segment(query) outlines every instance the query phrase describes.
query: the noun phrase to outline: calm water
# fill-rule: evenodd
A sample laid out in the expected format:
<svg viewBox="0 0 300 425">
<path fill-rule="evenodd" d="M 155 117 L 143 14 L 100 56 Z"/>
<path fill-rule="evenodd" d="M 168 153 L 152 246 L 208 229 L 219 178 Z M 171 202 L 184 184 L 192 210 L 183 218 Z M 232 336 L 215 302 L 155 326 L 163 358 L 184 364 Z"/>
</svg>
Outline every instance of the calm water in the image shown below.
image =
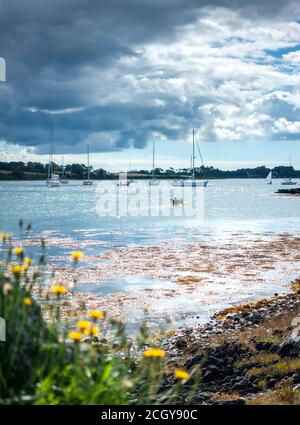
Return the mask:
<svg viewBox="0 0 300 425">
<path fill-rule="evenodd" d="M 51 262 L 65 262 L 66 254 L 78 246 L 88 255 L 97 255 L 106 251 L 114 253 L 122 246 L 129 250 L 133 245 L 136 252 L 139 246 L 158 246 L 162 243 L 180 239 L 183 243 L 204 240 L 220 244 L 230 240 L 242 245 L 245 234 L 251 249 L 252 238 L 266 238 L 283 233 L 300 234 L 300 198 L 274 194 L 281 181 L 268 185 L 262 180 L 219 180 L 209 182 L 209 186 L 204 190 L 204 219 L 190 219 L 182 217 L 166 216 L 161 217 L 141 216 L 130 217 L 102 216 L 98 215 L 100 194 L 107 190 L 108 208 L 111 214 L 114 209 L 114 196 L 116 183 L 112 181 L 101 181 L 88 188 L 75 181 L 58 188 L 48 189 L 44 182 L 0 182 L 0 230 L 18 234 L 18 221 L 21 217 L 25 223 L 33 223 L 33 236 L 50 236 L 53 242 L 46 250 Z M 99 277 L 91 283 L 89 262 L 83 264 L 83 274 L 77 289 L 79 294 L 99 297 L 95 305 L 107 307 L 116 314 L 122 313 L 130 329 L 135 330 L 138 323 L 143 317 L 142 305 L 147 301 L 153 328 L 167 315 L 173 315 L 175 326 L 205 322 L 212 314 L 230 305 L 260 298 L 279 292 L 288 291 L 290 281 L 298 275 L 300 265 L 291 259 L 281 263 L 281 256 L 270 270 L 257 271 L 257 275 L 250 279 L 244 274 L 234 276 L 231 272 L 219 273 L 219 270 L 205 275 L 204 286 L 195 289 L 192 295 L 174 281 L 175 269 L 169 278 L 149 278 L 149 270 L 130 278 L 121 271 L 116 279 L 113 265 L 105 281 Z M 140 191 L 142 204 L 147 200 L 149 185 L 142 181 L 132 185 L 132 189 Z M 239 253 L 229 251 L 223 258 L 225 270 L 231 256 L 238 258 Z M 171 206 L 168 192 L 161 201 L 165 213 Z M 119 311 L 119 298 L 126 297 L 123 311 Z M 170 297 L 166 291 L 176 288 L 176 294 Z M 167 189 L 170 182 L 161 182 L 160 188 Z M 192 254 L 181 249 L 180 258 Z M 94 257 L 98 266 L 103 260 Z M 126 294 L 133 294 L 131 303 Z M 150 261 L 156 260 L 150 253 Z M 126 268 L 126 260 L 121 267 Z M 132 263 L 133 270 L 137 260 Z"/>
<path fill-rule="evenodd" d="M 136 243 L 141 244 L 147 244 L 176 237 L 182 233 L 184 238 L 195 238 L 199 232 L 211 231 L 220 233 L 241 230 L 247 230 L 257 232 L 271 231 L 276 232 L 294 232 L 300 230 L 300 197 L 280 196 L 274 193 L 280 185 L 280 181 L 276 181 L 271 185 L 266 185 L 264 180 L 221 180 L 209 182 L 209 186 L 204 190 L 204 221 L 172 217 L 102 217 L 97 214 L 97 204 L 100 198 L 99 192 L 105 188 L 112 193 L 115 189 L 115 182 L 108 181 L 96 183 L 91 187 L 84 187 L 81 183 L 75 181 L 59 188 L 48 189 L 43 182 L 0 182 L 0 229 L 16 233 L 18 220 L 21 218 L 33 224 L 35 232 L 54 231 L 61 235 L 78 239 L 86 238 L 124 244 Z M 147 193 L 148 187 L 145 181 L 132 185 L 143 193 Z M 166 205 L 169 206 L 169 200 L 165 200 Z M 164 187 L 169 184 L 163 182 Z"/>
</svg>

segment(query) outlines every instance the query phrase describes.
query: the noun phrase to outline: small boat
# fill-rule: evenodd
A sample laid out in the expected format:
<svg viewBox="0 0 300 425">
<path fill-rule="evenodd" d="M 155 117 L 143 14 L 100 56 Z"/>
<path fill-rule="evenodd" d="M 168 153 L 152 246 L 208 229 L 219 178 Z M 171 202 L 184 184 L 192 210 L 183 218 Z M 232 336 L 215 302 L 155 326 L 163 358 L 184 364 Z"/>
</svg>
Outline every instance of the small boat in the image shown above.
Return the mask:
<svg viewBox="0 0 300 425">
<path fill-rule="evenodd" d="M 182 206 L 184 205 L 184 201 L 181 197 L 180 199 L 175 197 L 173 198 L 171 198 L 171 202 L 173 207 L 176 206 L 180 205 Z"/>
<path fill-rule="evenodd" d="M 172 186 L 179 187 L 207 187 L 208 183 L 208 180 L 196 180 L 195 177 L 195 131 L 193 128 L 193 150 L 191 170 L 192 172 L 192 178 L 186 179 L 181 179 L 173 181 Z M 198 144 L 198 147 L 201 159 L 202 159 L 201 153 Z M 202 164 L 203 166 L 203 162 L 202 160 Z"/>
<path fill-rule="evenodd" d="M 54 133 L 54 122 L 52 125 L 52 135 L 50 145 L 49 154 L 48 173 L 47 180 L 46 184 L 48 188 L 57 187 L 59 187 L 61 184 L 58 174 L 53 173 L 53 163 L 54 165 L 53 158 L 53 153 Z"/>
<path fill-rule="evenodd" d="M 270 185 L 272 184 L 272 171 L 270 171 L 266 178 L 266 183 Z"/>
<path fill-rule="evenodd" d="M 117 186 L 121 187 L 123 186 L 124 188 L 124 186 L 128 187 L 130 184 L 134 182 L 134 180 L 130 179 L 132 180 L 120 180 L 117 184 Z"/>
<path fill-rule="evenodd" d="M 281 185 L 296 185 L 297 183 L 298 182 L 294 181 L 289 177 L 290 178 L 286 178 L 281 181 Z"/>
<path fill-rule="evenodd" d="M 83 180 L 83 185 L 88 186 L 89 186 L 93 185 L 93 181 L 90 178 L 90 167 L 91 169 L 89 162 L 89 144 L 87 147 L 87 180 Z"/>
<path fill-rule="evenodd" d="M 281 184 L 286 186 L 287 185 L 295 185 L 298 183 L 295 181 L 293 181 L 291 177 L 288 177 L 284 179 L 281 182 Z M 292 162 L 291 163 L 291 158 L 290 156 L 289 162 L 289 166 L 291 170 L 291 172 L 293 171 Z"/>
<path fill-rule="evenodd" d="M 50 177 L 47 181 L 47 186 L 48 188 L 55 187 L 59 187 L 61 184 L 61 182 L 59 178 L 59 175 L 55 174 L 51 174 L 51 179 Z"/>
<path fill-rule="evenodd" d="M 155 143 L 153 140 L 153 160 L 152 173 L 152 177 L 150 181 L 149 179 L 149 185 L 152 186 L 156 186 L 160 184 L 160 180 L 156 179 L 155 174 Z"/>
</svg>

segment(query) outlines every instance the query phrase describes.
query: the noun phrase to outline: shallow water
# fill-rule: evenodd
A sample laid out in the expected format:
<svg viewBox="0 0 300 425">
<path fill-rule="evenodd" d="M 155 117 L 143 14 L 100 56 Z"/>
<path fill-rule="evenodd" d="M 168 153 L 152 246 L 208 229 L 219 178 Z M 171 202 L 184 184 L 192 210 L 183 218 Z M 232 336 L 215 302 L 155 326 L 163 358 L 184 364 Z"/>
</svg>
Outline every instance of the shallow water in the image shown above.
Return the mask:
<svg viewBox="0 0 300 425">
<path fill-rule="evenodd" d="M 299 258 L 295 249 L 289 259 L 289 252 L 284 252 L 287 241 L 281 236 L 286 233 L 296 238 L 300 233 L 300 198 L 274 194 L 281 182 L 275 180 L 271 187 L 262 180 L 211 180 L 201 200 L 204 210 L 197 210 L 197 218 L 175 217 L 170 205 L 167 180 L 161 183 L 160 190 L 164 191 L 161 201 L 161 216 L 147 216 L 148 185 L 144 180 L 132 185 L 134 208 L 130 210 L 133 216 L 122 217 L 112 216 L 115 209 L 113 203 L 116 186 L 114 181 L 102 181 L 86 188 L 79 182 L 73 182 L 59 188 L 48 189 L 43 182 L 0 182 L 0 229 L 18 234 L 18 219 L 34 224 L 32 238 L 36 240 L 43 235 L 47 241 L 47 254 L 56 271 L 57 279 L 67 278 L 66 255 L 74 249 L 82 249 L 87 256 L 79 272 L 80 279 L 73 298 L 89 300 L 91 305 L 110 309 L 133 326 L 143 317 L 143 308 L 147 307 L 150 321 L 157 322 L 167 315 L 174 317 L 174 326 L 206 321 L 217 309 L 236 303 L 245 302 L 288 290 L 288 284 L 299 272 Z M 108 202 L 107 210 L 110 216 L 99 216 L 99 203 L 105 189 Z M 180 278 L 190 279 L 197 276 L 198 281 L 184 286 Z M 259 263 L 255 262 L 255 251 L 259 249 L 262 259 Z M 30 242 L 30 249 L 34 254 L 38 242 Z M 198 274 L 204 263 L 208 271 Z M 264 267 L 270 260 L 273 264 L 269 269 Z M 293 248 L 292 241 L 288 241 L 291 252 Z M 134 198 L 139 191 L 139 203 Z M 180 214 L 180 207 L 174 212 Z M 205 256 L 202 262 L 202 248 Z M 262 257 L 266 249 L 267 257 Z M 252 260 L 247 263 L 247 256 Z"/>
</svg>

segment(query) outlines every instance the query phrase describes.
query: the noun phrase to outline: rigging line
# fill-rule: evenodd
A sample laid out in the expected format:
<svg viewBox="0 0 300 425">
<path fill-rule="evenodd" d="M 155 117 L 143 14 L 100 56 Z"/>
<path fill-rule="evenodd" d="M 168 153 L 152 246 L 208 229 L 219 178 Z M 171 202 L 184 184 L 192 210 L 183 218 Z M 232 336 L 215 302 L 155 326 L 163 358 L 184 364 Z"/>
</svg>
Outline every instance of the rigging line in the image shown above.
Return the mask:
<svg viewBox="0 0 300 425">
<path fill-rule="evenodd" d="M 200 149 L 198 140 L 197 135 L 195 132 L 195 137 L 198 150 L 202 165 L 204 168 L 204 164 L 202 156 Z"/>
<path fill-rule="evenodd" d="M 202 178 L 206 177 L 205 176 L 205 168 L 203 159 L 199 145 L 198 138 L 197 139 L 197 134 L 195 131 L 195 137 L 198 150 L 202 165 L 203 169 L 202 170 Z"/>
</svg>

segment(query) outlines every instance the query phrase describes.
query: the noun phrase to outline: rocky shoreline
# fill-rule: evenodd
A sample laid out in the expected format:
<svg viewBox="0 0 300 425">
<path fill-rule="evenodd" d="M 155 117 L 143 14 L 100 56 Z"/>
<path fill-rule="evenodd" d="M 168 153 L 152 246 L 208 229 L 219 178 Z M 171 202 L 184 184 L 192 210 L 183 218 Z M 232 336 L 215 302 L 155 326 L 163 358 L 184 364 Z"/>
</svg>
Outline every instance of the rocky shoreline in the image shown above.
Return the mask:
<svg viewBox="0 0 300 425">
<path fill-rule="evenodd" d="M 171 365 L 184 368 L 191 373 L 196 369 L 200 369 L 201 378 L 192 401 L 195 404 L 300 404 L 300 278 L 292 284 L 292 292 L 287 295 L 281 296 L 275 294 L 272 298 L 245 305 L 232 307 L 216 314 L 208 324 L 193 328 L 182 328 L 165 342 L 165 348 L 168 352 Z M 187 395 L 192 385 L 189 381 L 185 385 Z"/>
</svg>

